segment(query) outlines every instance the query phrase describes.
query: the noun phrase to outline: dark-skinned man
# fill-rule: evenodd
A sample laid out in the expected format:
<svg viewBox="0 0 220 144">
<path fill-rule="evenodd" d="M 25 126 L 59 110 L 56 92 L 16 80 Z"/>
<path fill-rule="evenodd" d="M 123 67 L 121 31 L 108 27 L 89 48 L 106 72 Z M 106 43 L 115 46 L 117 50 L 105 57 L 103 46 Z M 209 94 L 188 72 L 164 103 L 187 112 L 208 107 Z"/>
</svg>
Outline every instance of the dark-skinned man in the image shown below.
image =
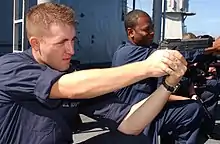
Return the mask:
<svg viewBox="0 0 220 144">
<path fill-rule="evenodd" d="M 195 101 L 185 97 L 173 95 L 171 95 L 168 101 L 171 101 L 164 108 L 156 117 L 151 124 L 147 125 L 143 132 L 152 143 L 157 143 L 157 135 L 165 135 L 169 132 L 173 132 L 175 143 L 189 143 L 191 144 L 196 143 L 197 135 L 199 130 L 201 119 L 199 111 L 200 111 L 200 105 Z M 133 10 L 126 15 L 124 25 L 125 23 L 125 29 L 128 37 L 128 41 L 124 44 L 120 45 L 114 55 L 112 63 L 113 67 L 135 62 L 143 60 L 148 58 L 150 54 L 157 50 L 152 47 L 152 43 L 154 35 L 153 27 L 152 22 L 150 16 L 146 12 L 139 10 Z M 131 104 L 132 105 L 144 99 L 150 95 L 157 87 L 158 79 L 156 78 L 148 78 L 132 85 L 121 89 L 115 92 L 117 96 L 122 102 Z M 206 53 L 210 53 L 217 50 L 215 48 L 206 48 Z M 202 52 L 198 52 L 197 55 L 198 55 Z M 179 101 L 183 99 L 185 101 Z"/>
</svg>

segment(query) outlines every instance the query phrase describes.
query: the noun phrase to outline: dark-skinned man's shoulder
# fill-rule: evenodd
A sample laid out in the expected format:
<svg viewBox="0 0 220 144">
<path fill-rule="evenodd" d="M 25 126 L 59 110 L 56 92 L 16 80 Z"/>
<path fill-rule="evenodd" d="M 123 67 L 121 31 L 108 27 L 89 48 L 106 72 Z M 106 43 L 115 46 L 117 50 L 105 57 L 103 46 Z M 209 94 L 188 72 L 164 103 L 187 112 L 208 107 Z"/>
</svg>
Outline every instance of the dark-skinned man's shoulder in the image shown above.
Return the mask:
<svg viewBox="0 0 220 144">
<path fill-rule="evenodd" d="M 114 53 L 112 66 L 118 66 L 134 62 L 141 61 L 147 59 L 147 57 L 151 54 L 157 49 L 149 47 L 144 47 L 135 45 L 129 41 L 127 41 L 127 42 L 119 46 L 116 52 Z"/>
</svg>

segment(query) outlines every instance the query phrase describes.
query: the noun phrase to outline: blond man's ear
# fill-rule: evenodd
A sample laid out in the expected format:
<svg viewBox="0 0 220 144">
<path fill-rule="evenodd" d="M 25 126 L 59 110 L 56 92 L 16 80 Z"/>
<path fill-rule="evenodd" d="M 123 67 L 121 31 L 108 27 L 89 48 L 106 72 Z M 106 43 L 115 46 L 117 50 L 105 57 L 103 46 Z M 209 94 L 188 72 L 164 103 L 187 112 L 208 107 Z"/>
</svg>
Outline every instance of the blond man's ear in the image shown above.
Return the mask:
<svg viewBox="0 0 220 144">
<path fill-rule="evenodd" d="M 38 39 L 39 38 L 34 37 L 30 37 L 29 40 L 29 42 L 31 46 L 35 51 L 39 51 L 40 47 L 40 43 Z"/>
</svg>

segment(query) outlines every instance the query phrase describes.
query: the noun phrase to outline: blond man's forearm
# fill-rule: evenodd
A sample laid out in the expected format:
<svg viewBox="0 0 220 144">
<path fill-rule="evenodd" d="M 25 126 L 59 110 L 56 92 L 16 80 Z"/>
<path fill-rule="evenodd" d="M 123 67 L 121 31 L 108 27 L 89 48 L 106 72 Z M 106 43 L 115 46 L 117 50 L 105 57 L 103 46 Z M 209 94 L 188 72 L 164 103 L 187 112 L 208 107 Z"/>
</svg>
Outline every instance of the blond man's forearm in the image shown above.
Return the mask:
<svg viewBox="0 0 220 144">
<path fill-rule="evenodd" d="M 137 82 L 145 78 L 152 76 L 150 70 L 151 69 L 147 70 L 146 65 L 146 63 L 141 62 L 137 62 L 135 63 L 126 65 L 118 67 L 103 69 L 99 69 L 85 70 L 72 73 L 62 76 L 52 88 L 52 91 L 51 98 L 60 98 L 81 99 L 91 98 L 105 94 Z"/>
</svg>

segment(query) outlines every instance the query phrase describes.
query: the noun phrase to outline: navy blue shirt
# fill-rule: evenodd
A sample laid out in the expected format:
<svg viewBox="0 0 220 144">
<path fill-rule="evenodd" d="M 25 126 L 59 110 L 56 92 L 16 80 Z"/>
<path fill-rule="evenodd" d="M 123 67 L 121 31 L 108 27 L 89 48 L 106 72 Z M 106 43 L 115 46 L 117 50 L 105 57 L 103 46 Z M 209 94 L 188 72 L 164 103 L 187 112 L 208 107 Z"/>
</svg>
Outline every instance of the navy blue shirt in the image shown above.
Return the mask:
<svg viewBox="0 0 220 144">
<path fill-rule="evenodd" d="M 121 89 L 115 92 L 116 94 L 120 99 L 122 101 L 128 104 L 130 104 L 132 105 L 146 98 L 147 97 L 156 90 L 157 86 L 157 78 L 150 78 L 143 80 L 129 86 Z M 116 52 L 115 52 L 113 57 L 112 64 L 113 67 L 135 62 L 144 60 L 157 49 L 153 48 L 150 48 L 138 46 L 134 45 L 128 41 L 124 44 L 120 45 Z"/>
<path fill-rule="evenodd" d="M 31 48 L 21 53 L 11 53 L 0 57 L 0 130 L 0 143 L 9 144 L 53 144 L 57 143 L 62 144 L 72 143 L 72 133 L 74 130 L 77 122 L 78 114 L 78 109 L 79 101 L 72 101 L 53 99 L 48 99 L 52 85 L 66 72 L 60 72 L 44 65 L 38 64 L 32 56 Z"/>
</svg>

